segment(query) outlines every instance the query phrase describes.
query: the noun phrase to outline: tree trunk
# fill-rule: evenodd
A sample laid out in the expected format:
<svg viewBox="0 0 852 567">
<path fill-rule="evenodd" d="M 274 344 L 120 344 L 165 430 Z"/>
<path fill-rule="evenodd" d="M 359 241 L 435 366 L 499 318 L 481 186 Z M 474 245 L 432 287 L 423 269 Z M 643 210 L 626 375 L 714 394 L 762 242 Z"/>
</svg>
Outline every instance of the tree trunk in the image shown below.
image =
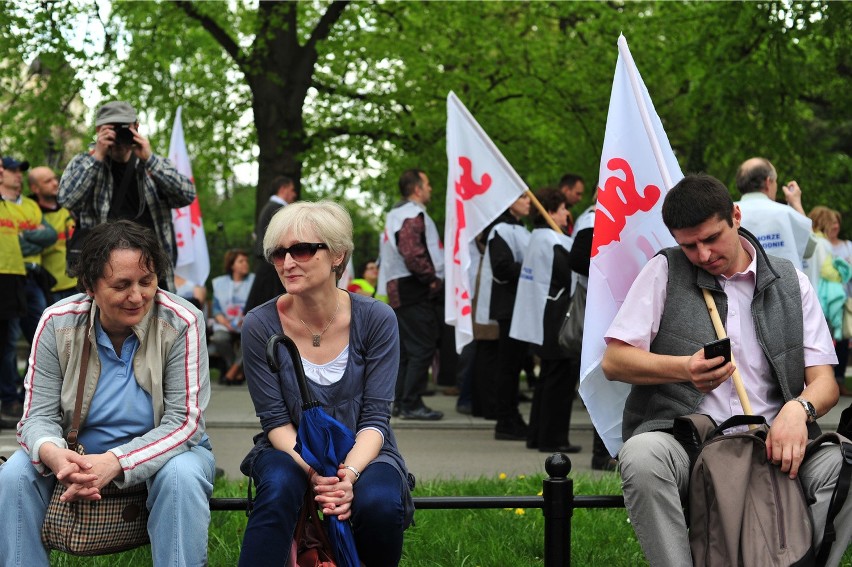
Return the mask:
<svg viewBox="0 0 852 567">
<path fill-rule="evenodd" d="M 298 195 L 301 190 L 302 161 L 301 156 L 305 146 L 305 134 L 302 116 L 302 100 L 292 90 L 269 79 L 261 78 L 251 84 L 253 97 L 253 107 L 259 151 L 258 164 L 258 185 L 256 195 L 256 204 L 255 219 L 269 197 L 270 182 L 277 176 L 284 175 L 293 178 Z"/>
<path fill-rule="evenodd" d="M 312 79 L 318 56 L 316 47 L 318 42 L 325 40 L 347 6 L 348 1 L 336 1 L 330 5 L 317 23 L 304 45 L 299 44 L 298 5 L 290 2 L 260 2 L 258 9 L 259 31 L 255 41 L 248 82 L 252 91 L 254 116 L 258 136 L 259 166 L 255 219 L 269 197 L 269 186 L 274 176 L 287 175 L 294 180 L 297 194 L 301 194 L 302 155 L 307 146 L 302 111 Z"/>
<path fill-rule="evenodd" d="M 232 36 L 214 20 L 199 10 L 195 3 L 184 1 L 175 2 L 188 16 L 198 21 L 235 61 L 245 76 L 252 93 L 252 103 L 259 150 L 255 219 L 269 197 L 269 186 L 274 177 L 285 174 L 293 179 L 298 194 L 301 190 L 302 157 L 306 144 L 302 110 L 312 79 L 318 56 L 317 44 L 325 40 L 349 3 L 349 0 L 336 0 L 325 10 L 303 46 L 299 42 L 298 16 L 299 7 L 296 3 L 262 1 L 258 4 L 255 39 L 250 49 L 241 48 Z"/>
</svg>

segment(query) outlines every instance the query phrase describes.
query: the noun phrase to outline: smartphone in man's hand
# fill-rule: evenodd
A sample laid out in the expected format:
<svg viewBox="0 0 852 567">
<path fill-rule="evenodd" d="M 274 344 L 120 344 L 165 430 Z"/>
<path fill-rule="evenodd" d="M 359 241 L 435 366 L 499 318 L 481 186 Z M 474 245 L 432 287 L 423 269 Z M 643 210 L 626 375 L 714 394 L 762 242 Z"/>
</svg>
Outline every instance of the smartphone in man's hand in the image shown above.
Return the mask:
<svg viewBox="0 0 852 567">
<path fill-rule="evenodd" d="M 730 338 L 726 337 L 706 344 L 704 346 L 704 353 L 705 359 L 712 359 L 720 356 L 724 357 L 724 362 L 715 368 L 720 367 L 731 361 L 731 345 Z"/>
</svg>

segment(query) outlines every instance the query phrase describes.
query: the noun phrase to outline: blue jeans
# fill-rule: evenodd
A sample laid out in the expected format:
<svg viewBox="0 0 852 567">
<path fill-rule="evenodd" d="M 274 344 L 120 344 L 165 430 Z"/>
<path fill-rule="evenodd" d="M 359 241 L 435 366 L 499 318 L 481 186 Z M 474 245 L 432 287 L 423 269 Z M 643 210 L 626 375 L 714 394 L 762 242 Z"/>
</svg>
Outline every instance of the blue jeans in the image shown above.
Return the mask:
<svg viewBox="0 0 852 567">
<path fill-rule="evenodd" d="M 39 320 L 47 306 L 47 302 L 43 292 L 32 276 L 28 276 L 26 280 L 25 291 L 27 306 L 27 317 L 8 320 L 8 333 L 5 343 L 0 346 L 0 402 L 23 401 L 23 395 L 18 393 L 18 387 L 22 382 L 18 373 L 16 345 L 21 336 L 22 332 L 31 346 Z"/>
<path fill-rule="evenodd" d="M 268 450 L 257 456 L 251 473 L 258 490 L 245 532 L 239 564 L 243 566 L 280 566 L 289 555 L 296 523 L 308 484 L 305 474 L 292 458 L 282 451 Z M 398 564 L 402 553 L 404 525 L 403 487 L 400 475 L 392 466 L 385 463 L 371 463 L 362 473 L 354 488 L 351 523 L 360 560 L 368 567 L 390 567 Z"/>
<path fill-rule="evenodd" d="M 207 531 L 210 517 L 209 504 L 215 473 L 215 459 L 209 448 L 197 446 L 169 460 L 147 483 L 149 492 L 147 503 L 150 513 L 148 531 L 152 544 L 153 565 L 160 566 L 206 565 L 207 560 Z M 18 450 L 0 468 L 0 505 L 5 511 L 3 520 L 0 525 L 0 567 L 49 566 L 49 552 L 41 543 L 41 529 L 48 504 L 56 481 L 54 476 L 42 477 L 33 467 L 26 452 Z"/>
<path fill-rule="evenodd" d="M 15 329 L 19 328 L 17 319 L 0 321 L 3 326 L 3 331 L 0 335 L 0 406 L 4 403 L 11 403 L 19 401 L 18 384 L 20 380 L 17 370 L 17 356 L 15 346 L 10 339 L 17 331 Z"/>
</svg>

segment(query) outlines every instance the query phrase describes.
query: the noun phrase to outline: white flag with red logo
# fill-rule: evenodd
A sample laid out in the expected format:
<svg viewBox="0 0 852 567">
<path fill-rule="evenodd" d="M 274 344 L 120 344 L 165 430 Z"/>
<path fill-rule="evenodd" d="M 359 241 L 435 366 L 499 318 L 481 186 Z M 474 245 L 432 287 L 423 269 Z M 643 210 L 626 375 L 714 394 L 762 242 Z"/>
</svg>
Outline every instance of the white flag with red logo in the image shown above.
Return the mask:
<svg viewBox="0 0 852 567">
<path fill-rule="evenodd" d="M 646 88 L 636 68 L 624 37 L 618 39 L 619 52 L 612 90 L 599 175 L 598 192 L 583 339 L 580 393 L 596 428 L 611 454 L 615 455 L 622 445 L 621 427 L 624 404 L 630 389 L 629 384 L 607 381 L 600 366 L 605 347 L 604 336 L 639 271 L 659 249 L 676 244 L 662 220 L 661 209 L 665 193 L 683 176 Z"/>
<path fill-rule="evenodd" d="M 198 198 L 196 197 L 193 202 L 188 206 L 172 210 L 173 223 L 178 249 L 178 255 L 175 270 L 176 274 L 197 285 L 204 286 L 210 272 L 210 261 Z M 168 155 L 179 173 L 186 176 L 194 183 L 194 179 L 186 146 L 181 116 L 183 107 L 178 107 L 173 128 Z"/>
<path fill-rule="evenodd" d="M 473 283 L 477 267 L 472 263 L 470 242 L 527 190 L 526 185 L 455 94 L 450 92 L 447 98 L 447 141 L 448 173 L 445 230 L 445 322 L 455 327 L 456 348 L 458 352 L 473 340 L 472 313 Z"/>
<path fill-rule="evenodd" d="M 351 283 L 355 277 L 355 271 L 351 255 L 345 269 L 343 273 L 337 283 L 338 288 L 346 290 Z"/>
</svg>

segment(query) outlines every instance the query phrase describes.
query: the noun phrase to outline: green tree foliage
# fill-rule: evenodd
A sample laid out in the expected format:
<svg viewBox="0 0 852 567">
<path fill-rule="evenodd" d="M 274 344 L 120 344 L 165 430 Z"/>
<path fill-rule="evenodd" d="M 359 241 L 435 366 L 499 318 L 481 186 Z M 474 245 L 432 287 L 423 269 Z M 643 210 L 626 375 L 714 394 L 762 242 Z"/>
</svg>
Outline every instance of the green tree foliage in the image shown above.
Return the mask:
<svg viewBox="0 0 852 567">
<path fill-rule="evenodd" d="M 842 67 L 843 53 L 849 50 L 849 8 L 839 3 L 800 3 L 756 2 L 752 3 L 660 4 L 661 19 L 669 22 L 664 53 L 651 67 L 642 65 L 647 50 L 643 47 L 633 53 L 642 69 L 649 69 L 646 82 L 653 94 L 658 85 L 667 90 L 654 98 L 684 171 L 706 171 L 719 177 L 732 186 L 736 168 L 747 156 L 764 155 L 776 165 L 781 180 L 798 179 L 803 186 L 806 210 L 820 203 L 835 203 L 849 181 L 848 148 L 843 148 L 837 135 L 826 133 L 825 116 L 830 114 L 834 126 L 849 131 L 848 90 L 836 88 L 844 81 L 848 86 L 849 70 Z"/>
<path fill-rule="evenodd" d="M 327 2 L 115 2 L 97 7 L 77 0 L 52 3 L 21 2 L 1 7 L 14 26 L 0 32 L 4 77 L 39 53 L 54 53 L 72 68 L 71 78 L 53 86 L 50 97 L 75 95 L 82 85 L 100 84 L 104 97 L 124 97 L 143 109 L 155 149 L 164 152 L 176 106 L 184 105 L 184 124 L 209 231 L 216 229 L 211 214 L 236 215 L 232 200 L 249 198 L 234 179 L 233 164 L 257 160 L 260 173 L 253 206 L 266 200 L 266 184 L 273 175 L 290 174 L 301 181 L 302 198 L 334 197 L 356 213 L 356 241 L 375 243 L 383 212 L 398 198 L 396 181 L 403 168 L 420 167 L 428 172 L 435 188 L 431 210 L 442 221 L 446 172 L 445 132 L 447 92 L 454 90 L 532 189 L 553 184 L 568 170 L 585 175 L 588 187 L 596 184 L 619 33 L 624 34 L 684 171 L 705 171 L 723 179 L 732 189 L 736 166 L 747 157 L 763 154 L 776 164 L 781 180 L 796 179 L 803 186 L 805 209 L 824 203 L 849 213 L 850 43 L 852 19 L 848 2 L 742 2 Z M 58 120 L 57 105 L 44 98 L 6 103 L 0 108 L 3 124 Z M 82 14 L 105 29 L 104 41 L 89 40 L 90 48 L 68 46 L 67 38 Z M 4 148 L 13 138 L 34 151 L 34 136 L 7 132 L 1 132 Z M 111 82 L 94 72 L 98 67 L 113 71 Z"/>
<path fill-rule="evenodd" d="M 797 179 L 804 188 L 806 209 L 825 203 L 849 212 L 848 187 L 850 174 L 848 152 L 849 106 L 849 7 L 841 3 L 754 2 L 750 3 L 656 2 L 558 3 L 393 4 L 378 12 L 397 28 L 383 38 L 405 63 L 397 84 L 406 86 L 396 127 L 410 135 L 398 144 L 400 165 L 413 157 L 433 170 L 433 181 L 446 174 L 443 137 L 445 92 L 454 89 L 531 188 L 555 183 L 566 170 L 584 174 L 588 185 L 595 184 L 617 51 L 615 42 L 623 32 L 684 171 L 706 171 L 723 179 L 733 191 L 736 167 L 749 156 L 762 155 L 775 162 L 782 180 Z M 416 57 L 406 56 L 410 44 L 420 42 Z"/>
<path fill-rule="evenodd" d="M 0 82 L 0 152 L 21 159 L 26 159 L 34 165 L 49 165 L 56 168 L 64 165 L 75 151 L 79 151 L 85 131 L 77 121 L 83 109 L 79 94 L 85 87 L 86 63 L 81 48 L 73 48 L 68 43 L 62 19 L 76 20 L 83 16 L 79 8 L 65 3 L 43 3 L 40 9 L 31 11 L 12 3 L 0 4 Z"/>
<path fill-rule="evenodd" d="M 129 48 L 128 55 L 116 62 L 121 81 L 115 86 L 113 96 L 137 95 L 152 112 L 165 111 L 169 117 L 177 104 L 187 104 L 186 115 L 202 140 L 214 140 L 210 157 L 220 163 L 206 163 L 205 171 L 214 171 L 223 178 L 233 178 L 227 164 L 256 159 L 259 165 L 259 178 L 256 205 L 262 205 L 267 196 L 265 189 L 274 176 L 283 174 L 291 176 L 299 184 L 302 174 L 302 164 L 307 148 L 303 111 L 317 56 L 316 46 L 325 39 L 345 8 L 347 2 L 334 2 L 319 14 L 308 5 L 285 2 L 262 2 L 253 6 L 218 2 L 122 2 L 114 4 L 113 31 Z M 256 156 L 250 155 L 253 147 L 259 148 Z"/>
</svg>

